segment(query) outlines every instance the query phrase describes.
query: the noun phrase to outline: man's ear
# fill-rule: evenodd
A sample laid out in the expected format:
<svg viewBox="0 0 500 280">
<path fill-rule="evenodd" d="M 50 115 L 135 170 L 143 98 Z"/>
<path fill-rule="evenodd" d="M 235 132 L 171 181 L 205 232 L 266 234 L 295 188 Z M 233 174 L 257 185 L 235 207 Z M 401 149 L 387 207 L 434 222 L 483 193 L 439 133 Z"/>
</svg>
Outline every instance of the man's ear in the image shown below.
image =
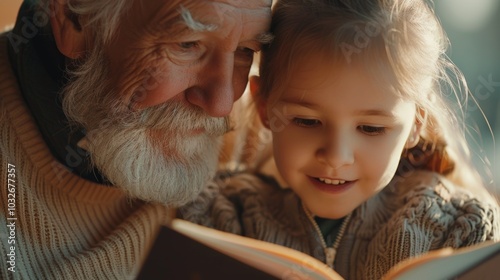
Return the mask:
<svg viewBox="0 0 500 280">
<path fill-rule="evenodd" d="M 427 115 L 425 111 L 421 108 L 417 108 L 417 111 L 414 124 L 407 140 L 405 146 L 406 149 L 410 149 L 416 146 L 418 143 L 420 139 L 420 134 L 422 130 L 425 125 L 427 119 Z"/>
<path fill-rule="evenodd" d="M 261 98 L 257 97 L 259 93 L 260 87 L 260 77 L 258 76 L 251 76 L 250 79 L 250 92 L 252 97 L 256 104 L 256 108 L 259 116 L 262 123 L 266 128 L 270 129 L 269 124 L 269 122 L 267 114 L 266 101 Z"/>
<path fill-rule="evenodd" d="M 70 12 L 67 5 L 67 0 L 52 0 L 50 7 L 53 16 L 50 17 L 50 21 L 56 44 L 60 52 L 65 56 L 72 59 L 76 59 L 82 56 L 86 49 L 84 33 L 80 24 L 78 17 Z"/>
</svg>

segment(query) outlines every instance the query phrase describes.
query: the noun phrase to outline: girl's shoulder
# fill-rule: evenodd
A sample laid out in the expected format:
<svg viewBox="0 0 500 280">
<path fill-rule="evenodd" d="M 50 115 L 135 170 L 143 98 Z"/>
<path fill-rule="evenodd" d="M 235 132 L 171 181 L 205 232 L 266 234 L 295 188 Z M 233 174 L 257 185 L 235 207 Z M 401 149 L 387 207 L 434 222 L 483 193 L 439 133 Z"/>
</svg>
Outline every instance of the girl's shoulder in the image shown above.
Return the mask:
<svg viewBox="0 0 500 280">
<path fill-rule="evenodd" d="M 402 176 L 395 176 L 384 192 L 386 196 L 390 196 L 398 202 L 406 204 L 411 201 L 426 200 L 430 200 L 434 201 L 443 207 L 448 204 L 452 204 L 458 208 L 467 208 L 469 204 L 476 204 L 488 207 L 498 208 L 498 204 L 491 201 L 481 199 L 480 195 L 473 192 L 475 186 L 467 186 L 467 188 L 458 186 L 439 173 L 422 170 L 417 170 Z M 479 183 L 477 188 L 483 188 Z"/>
<path fill-rule="evenodd" d="M 469 245 L 487 240 L 498 240 L 500 236 L 500 213 L 498 203 L 483 199 L 472 192 L 456 185 L 444 177 L 434 172 L 422 171 L 416 171 L 405 177 L 396 178 L 382 195 L 394 211 L 390 221 L 396 225 L 405 224 L 416 229 L 433 232 L 434 236 L 442 236 L 443 245 L 458 247 Z"/>
<path fill-rule="evenodd" d="M 498 205 L 481 199 L 473 193 L 457 186 L 439 174 L 425 171 L 414 171 L 403 176 L 395 178 L 387 187 L 356 210 L 352 217 L 348 232 L 352 237 L 351 243 L 345 245 L 345 251 L 349 251 L 353 256 L 363 256 L 366 260 L 362 266 L 366 273 L 378 271 L 381 263 L 390 267 L 402 260 L 420 255 L 429 251 L 447 247 L 458 248 L 468 246 L 490 240 L 500 240 L 500 217 L 498 209 Z"/>
</svg>

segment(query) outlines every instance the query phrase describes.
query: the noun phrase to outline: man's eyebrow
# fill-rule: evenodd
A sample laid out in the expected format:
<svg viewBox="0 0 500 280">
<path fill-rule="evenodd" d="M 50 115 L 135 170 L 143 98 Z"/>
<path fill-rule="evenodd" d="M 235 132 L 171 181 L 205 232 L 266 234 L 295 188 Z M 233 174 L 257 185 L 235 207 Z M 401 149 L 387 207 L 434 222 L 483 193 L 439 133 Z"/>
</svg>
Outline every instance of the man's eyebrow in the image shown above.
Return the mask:
<svg viewBox="0 0 500 280">
<path fill-rule="evenodd" d="M 272 33 L 268 32 L 266 32 L 259 34 L 256 38 L 256 40 L 260 43 L 264 45 L 269 44 L 274 40 L 274 35 Z"/>
<path fill-rule="evenodd" d="M 215 24 L 206 24 L 194 19 L 191 13 L 186 7 L 180 6 L 180 11 L 181 17 L 185 26 L 189 28 L 192 31 L 200 32 L 207 31 L 212 31 L 216 30 L 218 26 Z M 271 43 L 274 38 L 273 34 L 269 32 L 265 32 L 258 35 L 255 40 L 262 44 L 267 44 Z"/>
<path fill-rule="evenodd" d="M 217 29 L 217 25 L 213 24 L 205 24 L 198 21 L 194 19 L 190 11 L 186 8 L 182 6 L 180 6 L 180 12 L 183 22 L 190 30 L 198 32 L 209 31 L 213 31 Z"/>
<path fill-rule="evenodd" d="M 180 10 L 181 16 L 183 22 L 189 30 L 198 32 L 209 31 L 215 31 L 219 27 L 215 24 L 208 24 L 202 23 L 194 18 L 190 11 L 182 6 L 181 6 Z M 273 41 L 274 37 L 273 33 L 265 32 L 258 35 L 255 39 L 258 42 L 264 45 L 269 44 Z"/>
<path fill-rule="evenodd" d="M 174 21 L 170 20 L 160 25 L 166 27 L 157 29 L 157 33 L 164 33 L 165 29 L 169 30 L 169 34 L 173 36 L 183 36 L 184 34 L 188 34 L 192 32 L 211 32 L 217 30 L 218 26 L 217 24 L 203 23 L 193 17 L 191 12 L 186 8 L 180 5 L 179 12 L 180 16 Z M 270 32 L 264 32 L 259 34 L 250 40 L 263 45 L 269 44 L 273 41 L 274 35 Z"/>
</svg>

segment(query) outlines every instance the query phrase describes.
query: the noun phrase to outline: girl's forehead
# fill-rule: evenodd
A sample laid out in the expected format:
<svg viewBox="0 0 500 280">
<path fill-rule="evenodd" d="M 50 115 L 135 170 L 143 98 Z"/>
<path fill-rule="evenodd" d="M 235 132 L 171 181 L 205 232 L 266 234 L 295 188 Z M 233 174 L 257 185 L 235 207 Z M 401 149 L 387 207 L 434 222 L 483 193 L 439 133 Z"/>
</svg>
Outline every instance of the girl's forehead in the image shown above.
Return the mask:
<svg viewBox="0 0 500 280">
<path fill-rule="evenodd" d="M 307 88 L 312 88 L 324 85 L 326 83 L 333 83 L 346 71 L 353 72 L 360 76 L 366 76 L 363 65 L 359 63 L 345 63 L 338 59 L 329 58 L 322 55 L 308 55 L 296 61 L 291 69 L 290 68 L 288 87 Z"/>
<path fill-rule="evenodd" d="M 388 91 L 394 91 L 393 87 L 396 81 L 396 77 L 389 63 L 377 58 L 365 57 L 361 56 L 355 59 L 347 60 L 340 54 L 317 53 L 315 54 L 312 53 L 295 59 L 287 75 L 288 82 L 287 83 L 288 87 L 303 87 L 308 88 L 317 87 L 329 83 L 335 83 L 346 71 L 354 74 L 349 76 L 351 82 L 355 83 L 362 79 L 370 82 L 372 86 Z"/>
<path fill-rule="evenodd" d="M 304 103 L 307 100 L 313 100 L 320 103 L 328 99 L 345 100 L 350 100 L 359 102 L 371 100 L 376 103 L 382 100 L 394 100 L 399 99 L 410 101 L 394 89 L 392 84 L 376 75 L 369 69 L 370 67 L 360 62 L 352 63 L 329 63 L 325 60 L 317 61 L 313 59 L 305 62 L 299 65 L 290 73 L 287 85 L 281 90 L 273 93 L 269 101 L 290 100 L 302 100 Z"/>
</svg>

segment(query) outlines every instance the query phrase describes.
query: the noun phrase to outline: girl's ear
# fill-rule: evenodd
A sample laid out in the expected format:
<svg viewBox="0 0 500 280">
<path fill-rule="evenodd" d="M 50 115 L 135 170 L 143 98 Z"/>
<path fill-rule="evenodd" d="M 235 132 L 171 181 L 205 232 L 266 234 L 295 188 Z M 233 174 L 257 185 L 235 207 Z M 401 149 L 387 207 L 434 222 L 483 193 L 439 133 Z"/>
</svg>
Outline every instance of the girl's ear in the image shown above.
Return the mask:
<svg viewBox="0 0 500 280">
<path fill-rule="evenodd" d="M 65 56 L 72 59 L 76 59 L 82 56 L 86 49 L 85 44 L 84 32 L 79 22 L 79 18 L 69 11 L 67 1 L 69 0 L 54 0 L 49 2 L 51 3 L 50 9 L 53 14 L 50 18 L 53 34 L 57 46 L 60 52 Z"/>
<path fill-rule="evenodd" d="M 420 130 L 417 125 L 416 122 L 413 126 L 409 136 L 406 142 L 405 147 L 406 149 L 410 149 L 416 146 L 418 143 L 420 139 Z"/>
<path fill-rule="evenodd" d="M 417 108 L 417 112 L 413 126 L 409 136 L 405 145 L 405 149 L 410 149 L 416 146 L 418 143 L 420 139 L 420 133 L 422 130 L 425 124 L 427 115 L 425 111 L 421 108 Z"/>
<path fill-rule="evenodd" d="M 250 79 L 250 92 L 252 97 L 256 104 L 256 108 L 259 116 L 262 123 L 266 128 L 270 129 L 269 124 L 269 122 L 267 114 L 266 102 L 260 98 L 257 97 L 259 93 L 260 87 L 260 77 L 258 76 L 251 76 Z"/>
</svg>

